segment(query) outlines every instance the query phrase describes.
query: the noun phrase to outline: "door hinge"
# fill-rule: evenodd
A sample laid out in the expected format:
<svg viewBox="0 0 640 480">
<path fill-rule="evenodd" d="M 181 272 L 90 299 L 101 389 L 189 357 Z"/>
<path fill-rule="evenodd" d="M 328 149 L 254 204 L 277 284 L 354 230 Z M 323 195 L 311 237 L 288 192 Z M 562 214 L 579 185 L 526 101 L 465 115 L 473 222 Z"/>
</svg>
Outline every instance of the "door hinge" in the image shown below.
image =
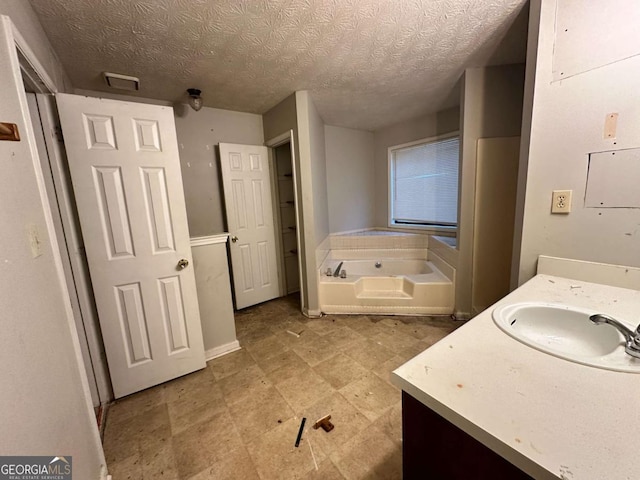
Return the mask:
<svg viewBox="0 0 640 480">
<path fill-rule="evenodd" d="M 60 126 L 55 126 L 53 132 L 58 142 L 63 143 L 64 143 L 64 139 L 62 131 Z"/>
</svg>

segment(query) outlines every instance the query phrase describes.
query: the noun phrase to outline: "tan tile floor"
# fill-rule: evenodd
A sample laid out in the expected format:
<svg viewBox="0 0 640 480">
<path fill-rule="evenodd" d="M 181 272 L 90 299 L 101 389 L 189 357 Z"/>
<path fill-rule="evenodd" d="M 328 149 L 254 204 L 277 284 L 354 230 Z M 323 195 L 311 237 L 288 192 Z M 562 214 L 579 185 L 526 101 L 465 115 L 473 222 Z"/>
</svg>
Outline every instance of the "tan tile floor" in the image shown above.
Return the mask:
<svg viewBox="0 0 640 480">
<path fill-rule="evenodd" d="M 445 317 L 327 316 L 318 319 L 307 319 L 299 313 L 295 297 L 285 297 L 236 313 L 237 334 L 243 349 L 209 362 L 205 369 L 117 401 L 109 408 L 104 439 L 104 448 L 110 472 L 115 480 L 295 479 L 401 479 L 401 392 L 388 380 L 390 372 L 461 325 Z M 311 428 L 315 420 L 329 413 L 336 428 L 329 433 Z M 294 445 L 302 416 L 308 419 L 299 448 Z M 300 333 L 299 339 L 286 331 Z"/>
</svg>

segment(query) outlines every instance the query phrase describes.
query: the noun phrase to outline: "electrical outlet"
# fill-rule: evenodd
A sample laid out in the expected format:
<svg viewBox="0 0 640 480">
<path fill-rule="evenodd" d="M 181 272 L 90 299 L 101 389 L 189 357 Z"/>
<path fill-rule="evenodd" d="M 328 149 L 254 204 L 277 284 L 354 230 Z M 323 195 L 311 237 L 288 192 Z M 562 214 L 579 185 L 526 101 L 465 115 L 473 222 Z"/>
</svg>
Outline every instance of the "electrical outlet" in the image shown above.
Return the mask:
<svg viewBox="0 0 640 480">
<path fill-rule="evenodd" d="M 571 209 L 571 200 L 572 190 L 554 190 L 552 193 L 552 202 L 551 213 L 570 213 Z"/>
</svg>

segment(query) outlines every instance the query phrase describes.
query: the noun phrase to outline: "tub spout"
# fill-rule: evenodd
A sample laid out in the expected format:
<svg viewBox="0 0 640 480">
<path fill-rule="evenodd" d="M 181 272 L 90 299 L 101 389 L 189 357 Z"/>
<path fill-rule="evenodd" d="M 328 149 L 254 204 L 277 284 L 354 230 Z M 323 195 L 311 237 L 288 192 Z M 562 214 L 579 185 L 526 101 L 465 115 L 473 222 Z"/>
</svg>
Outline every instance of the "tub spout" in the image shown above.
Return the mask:
<svg viewBox="0 0 640 480">
<path fill-rule="evenodd" d="M 341 261 L 335 270 L 333 274 L 334 277 L 339 277 L 341 268 L 343 264 Z"/>
</svg>

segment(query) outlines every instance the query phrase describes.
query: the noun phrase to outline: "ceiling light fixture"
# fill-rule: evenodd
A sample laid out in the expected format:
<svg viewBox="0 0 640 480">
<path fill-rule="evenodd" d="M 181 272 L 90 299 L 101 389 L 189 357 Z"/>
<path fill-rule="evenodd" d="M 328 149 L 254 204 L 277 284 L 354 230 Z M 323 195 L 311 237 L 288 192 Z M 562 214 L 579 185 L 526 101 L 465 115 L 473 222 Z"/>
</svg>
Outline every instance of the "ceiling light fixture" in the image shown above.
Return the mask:
<svg viewBox="0 0 640 480">
<path fill-rule="evenodd" d="M 187 92 L 189 96 L 189 104 L 195 111 L 199 111 L 203 105 L 203 101 L 201 97 L 201 90 L 193 88 L 188 88 Z"/>
</svg>

